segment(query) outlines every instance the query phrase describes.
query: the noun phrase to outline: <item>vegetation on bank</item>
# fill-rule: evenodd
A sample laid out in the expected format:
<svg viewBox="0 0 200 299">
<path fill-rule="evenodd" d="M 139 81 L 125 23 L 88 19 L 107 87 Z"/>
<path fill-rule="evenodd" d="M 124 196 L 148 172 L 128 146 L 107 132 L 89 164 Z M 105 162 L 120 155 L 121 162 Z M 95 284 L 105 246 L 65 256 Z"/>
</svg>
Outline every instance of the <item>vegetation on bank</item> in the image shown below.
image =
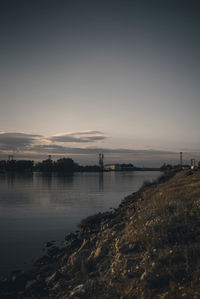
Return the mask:
<svg viewBox="0 0 200 299">
<path fill-rule="evenodd" d="M 33 171 L 34 167 L 34 161 L 28 160 L 1 160 L 0 163 L 0 172 L 15 171 L 24 171 L 29 172 Z"/>
<path fill-rule="evenodd" d="M 80 231 L 66 236 L 66 244 L 63 248 L 49 247 L 48 255 L 41 258 L 36 262 L 37 268 L 28 274 L 12 275 L 10 279 L 0 283 L 3 290 L 0 294 L 3 298 L 99 298 L 109 299 L 118 298 L 124 299 L 145 298 L 200 298 L 200 178 L 200 171 L 175 171 L 167 173 L 156 181 L 151 183 L 145 183 L 140 190 L 124 199 L 118 208 L 112 211 L 91 216 L 83 220 L 80 225 Z"/>
<path fill-rule="evenodd" d="M 82 166 L 74 162 L 73 159 L 69 158 L 62 158 L 55 161 L 49 158 L 50 159 L 43 160 L 42 162 L 34 163 L 34 161 L 26 160 L 1 160 L 0 163 L 0 172 L 31 172 L 35 171 L 44 172 L 59 172 L 72 173 L 76 171 L 82 172 L 83 171 L 89 172 L 94 171 L 100 171 L 100 167 L 95 165 L 91 166 Z"/>
</svg>

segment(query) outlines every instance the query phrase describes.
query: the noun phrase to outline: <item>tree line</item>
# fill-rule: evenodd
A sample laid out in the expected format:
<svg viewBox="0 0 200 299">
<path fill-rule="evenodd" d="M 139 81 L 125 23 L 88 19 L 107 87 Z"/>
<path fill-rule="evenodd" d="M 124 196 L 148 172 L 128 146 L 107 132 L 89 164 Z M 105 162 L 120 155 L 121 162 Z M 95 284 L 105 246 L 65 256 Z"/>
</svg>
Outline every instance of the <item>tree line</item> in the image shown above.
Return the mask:
<svg viewBox="0 0 200 299">
<path fill-rule="evenodd" d="M 62 158 L 55 161 L 51 159 L 47 159 L 40 162 L 35 163 L 33 160 L 1 160 L 0 163 L 0 172 L 6 172 L 11 171 L 15 172 L 22 171 L 26 171 L 31 172 L 35 171 L 42 172 L 63 172 L 72 173 L 76 171 L 82 172 L 88 171 L 86 172 L 95 171 L 100 171 L 100 170 L 99 166 L 95 165 L 91 166 L 82 166 L 77 163 L 74 162 L 73 159 L 69 158 Z"/>
</svg>

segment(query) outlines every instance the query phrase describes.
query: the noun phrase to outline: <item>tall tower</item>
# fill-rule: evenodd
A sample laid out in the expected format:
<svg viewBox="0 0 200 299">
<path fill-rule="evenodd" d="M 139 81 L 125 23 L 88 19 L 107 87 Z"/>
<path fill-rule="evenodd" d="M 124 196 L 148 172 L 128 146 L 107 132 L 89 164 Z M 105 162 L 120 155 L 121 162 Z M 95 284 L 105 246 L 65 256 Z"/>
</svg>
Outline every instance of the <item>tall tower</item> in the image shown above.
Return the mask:
<svg viewBox="0 0 200 299">
<path fill-rule="evenodd" d="M 103 163 L 104 155 L 103 153 L 99 153 L 99 166 L 101 171 L 103 171 L 104 167 L 104 161 Z"/>
<path fill-rule="evenodd" d="M 180 152 L 180 164 L 182 167 L 183 163 L 183 154 L 184 153 Z"/>
</svg>

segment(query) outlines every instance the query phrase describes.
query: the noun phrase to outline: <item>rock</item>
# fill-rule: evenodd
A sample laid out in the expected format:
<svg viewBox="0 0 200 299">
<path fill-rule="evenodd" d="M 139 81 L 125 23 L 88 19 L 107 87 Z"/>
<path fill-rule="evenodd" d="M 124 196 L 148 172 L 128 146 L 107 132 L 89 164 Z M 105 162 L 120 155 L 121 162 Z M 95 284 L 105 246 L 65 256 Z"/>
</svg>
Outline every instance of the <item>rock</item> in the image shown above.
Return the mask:
<svg viewBox="0 0 200 299">
<path fill-rule="evenodd" d="M 26 291 L 27 289 L 31 289 L 35 287 L 37 283 L 37 281 L 35 280 L 31 280 L 27 281 L 27 282 L 25 286 Z"/>
<path fill-rule="evenodd" d="M 49 256 L 53 256 L 60 252 L 60 249 L 56 246 L 51 246 L 48 250 L 48 254 Z"/>
<path fill-rule="evenodd" d="M 94 253 L 94 259 L 98 259 L 103 257 L 107 254 L 108 250 L 106 247 L 98 247 Z"/>
<path fill-rule="evenodd" d="M 65 289 L 63 290 L 69 289 L 69 287 L 68 282 L 64 279 L 60 278 L 62 279 L 60 279 L 52 284 L 51 287 L 52 290 L 56 291 L 57 295 L 60 289 Z"/>
<path fill-rule="evenodd" d="M 77 235 L 73 233 L 71 233 L 65 237 L 66 242 L 67 241 L 75 239 L 77 239 Z"/>
<path fill-rule="evenodd" d="M 25 273 L 19 270 L 16 271 L 13 271 L 11 274 L 10 280 L 13 282 L 18 284 L 20 280 L 24 281 L 24 279 L 23 274 Z"/>
<path fill-rule="evenodd" d="M 24 287 L 27 280 L 33 279 L 32 278 L 32 276 L 27 273 L 26 274 L 22 271 L 15 271 L 11 273 L 10 281 L 8 281 L 12 283 L 11 284 L 10 288 L 12 288 L 19 289 Z"/>
<path fill-rule="evenodd" d="M 192 174 L 194 173 L 190 170 L 191 171 L 186 172 L 186 176 L 194 175 Z"/>
<path fill-rule="evenodd" d="M 88 260 L 95 260 L 93 261 L 98 262 L 100 258 L 101 259 L 107 256 L 109 250 L 109 246 L 111 242 L 112 241 L 107 239 L 102 242 L 102 240 L 100 236 L 100 241 L 97 242 L 96 245 L 97 248 L 91 252 L 90 256 L 89 256 Z"/>
<path fill-rule="evenodd" d="M 84 249 L 84 250 L 76 252 L 69 257 L 68 263 L 70 266 L 80 268 L 82 261 L 86 260 L 90 252 L 89 250 Z"/>
<path fill-rule="evenodd" d="M 95 259 L 99 257 L 100 255 L 101 257 L 102 251 L 102 247 L 98 247 L 94 253 L 94 257 Z"/>
<path fill-rule="evenodd" d="M 57 271 L 55 272 L 46 278 L 45 281 L 47 285 L 51 284 L 55 282 L 61 278 L 61 276 L 60 272 Z"/>
<path fill-rule="evenodd" d="M 42 256 L 41 258 L 37 259 L 35 263 L 33 264 L 36 266 L 48 265 L 51 261 L 51 257 L 46 255 Z"/>
<path fill-rule="evenodd" d="M 146 271 L 144 272 L 143 273 L 140 278 L 140 280 L 144 280 L 145 277 L 147 273 Z"/>
<path fill-rule="evenodd" d="M 91 280 L 88 280 L 90 281 L 86 281 L 88 282 L 84 284 L 81 284 L 75 287 L 70 293 L 70 298 L 82 297 L 87 298 L 86 296 L 96 291 L 97 287 L 97 285 L 95 281 Z"/>
<path fill-rule="evenodd" d="M 117 261 L 113 261 L 112 265 L 111 266 L 111 273 L 114 274 L 118 272 L 119 272 L 120 265 Z"/>
<path fill-rule="evenodd" d="M 74 298 L 72 297 L 79 295 L 77 296 L 85 294 L 86 292 L 84 285 L 85 284 L 81 284 L 77 286 L 71 291 L 70 296 L 70 298 Z"/>
<path fill-rule="evenodd" d="M 141 271 L 140 271 L 138 266 L 136 266 L 136 261 L 133 259 L 128 259 L 127 261 L 126 259 L 122 265 L 123 272 L 122 273 L 124 277 L 126 277 L 133 278 L 133 277 L 137 278 L 141 277 Z"/>
<path fill-rule="evenodd" d="M 170 280 L 170 276 L 167 274 L 163 274 L 157 275 L 153 273 L 149 272 L 148 273 L 144 272 L 140 278 L 143 282 L 144 287 L 151 289 L 157 289 L 164 288 L 168 288 Z"/>
<path fill-rule="evenodd" d="M 107 260 L 101 261 L 102 262 L 98 264 L 98 272 L 100 273 L 104 273 L 109 270 L 110 266 L 110 262 L 109 259 L 105 259 Z"/>
<path fill-rule="evenodd" d="M 68 248 L 71 252 L 76 249 L 77 249 L 81 246 L 82 242 L 82 240 L 80 239 L 75 239 L 71 241 L 68 243 Z"/>
<path fill-rule="evenodd" d="M 46 247 L 50 247 L 54 244 L 52 242 L 46 242 Z"/>
<path fill-rule="evenodd" d="M 81 250 L 88 249 L 90 248 L 90 244 L 88 240 L 87 239 L 83 239 L 83 241 L 79 249 L 78 250 L 79 253 Z"/>
<path fill-rule="evenodd" d="M 120 223 L 116 224 L 112 227 L 113 231 L 119 231 L 124 229 L 125 225 L 125 223 Z"/>
<path fill-rule="evenodd" d="M 21 271 L 19 270 L 15 271 L 14 270 L 11 274 L 11 280 L 14 281 L 21 275 Z"/>
<path fill-rule="evenodd" d="M 123 254 L 129 254 L 127 253 L 137 252 L 139 251 L 139 247 L 137 243 L 133 244 L 135 243 L 128 243 L 130 244 L 125 244 L 120 247 L 119 248 L 119 252 Z"/>
</svg>

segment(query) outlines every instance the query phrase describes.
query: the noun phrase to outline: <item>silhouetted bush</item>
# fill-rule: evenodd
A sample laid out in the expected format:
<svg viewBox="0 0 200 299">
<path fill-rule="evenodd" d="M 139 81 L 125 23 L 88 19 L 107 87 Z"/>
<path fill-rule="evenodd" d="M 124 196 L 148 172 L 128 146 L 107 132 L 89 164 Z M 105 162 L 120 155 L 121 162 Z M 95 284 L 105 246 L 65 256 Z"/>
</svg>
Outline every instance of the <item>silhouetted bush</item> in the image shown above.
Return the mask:
<svg viewBox="0 0 200 299">
<path fill-rule="evenodd" d="M 10 171 L 28 171 L 33 171 L 34 167 L 34 161 L 26 160 L 9 160 L 7 161 L 4 160 L 0 161 L 0 170 L 1 172 Z"/>
</svg>

